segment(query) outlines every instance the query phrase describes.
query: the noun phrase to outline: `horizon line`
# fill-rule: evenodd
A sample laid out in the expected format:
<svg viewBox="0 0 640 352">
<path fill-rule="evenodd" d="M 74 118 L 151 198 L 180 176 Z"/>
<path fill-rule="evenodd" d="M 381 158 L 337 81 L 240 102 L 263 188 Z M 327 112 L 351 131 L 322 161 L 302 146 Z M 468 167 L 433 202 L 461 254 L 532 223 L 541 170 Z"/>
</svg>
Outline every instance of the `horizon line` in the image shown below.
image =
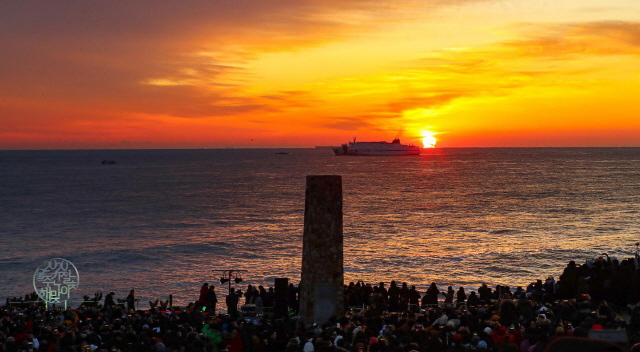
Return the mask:
<svg viewBox="0 0 640 352">
<path fill-rule="evenodd" d="M 206 147 L 198 148 L 70 148 L 48 149 L 0 149 L 0 152 L 34 151 L 132 151 L 136 150 L 143 151 L 151 151 L 155 150 L 159 151 L 182 150 L 239 150 L 280 150 L 284 149 L 293 150 L 318 149 L 327 149 L 332 146 L 315 146 L 313 147 L 265 147 L 261 148 L 257 147 L 235 147 L 213 148 Z M 640 146 L 501 146 L 490 146 L 486 147 L 478 146 L 471 146 L 467 147 L 448 147 L 420 148 L 426 150 L 453 149 L 631 149 L 640 148 Z"/>
</svg>

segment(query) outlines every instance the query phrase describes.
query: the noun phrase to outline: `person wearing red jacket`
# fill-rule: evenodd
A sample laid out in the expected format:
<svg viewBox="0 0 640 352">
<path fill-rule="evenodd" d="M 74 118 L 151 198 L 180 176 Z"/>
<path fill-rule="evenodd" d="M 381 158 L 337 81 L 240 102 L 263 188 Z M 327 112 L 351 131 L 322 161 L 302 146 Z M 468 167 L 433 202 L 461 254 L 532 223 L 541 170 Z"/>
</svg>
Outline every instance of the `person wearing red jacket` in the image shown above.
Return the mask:
<svg viewBox="0 0 640 352">
<path fill-rule="evenodd" d="M 206 303 L 207 294 L 209 290 L 209 286 L 208 283 L 204 283 L 201 288 L 200 291 L 200 293 L 198 301 L 201 305 L 205 305 Z"/>
</svg>

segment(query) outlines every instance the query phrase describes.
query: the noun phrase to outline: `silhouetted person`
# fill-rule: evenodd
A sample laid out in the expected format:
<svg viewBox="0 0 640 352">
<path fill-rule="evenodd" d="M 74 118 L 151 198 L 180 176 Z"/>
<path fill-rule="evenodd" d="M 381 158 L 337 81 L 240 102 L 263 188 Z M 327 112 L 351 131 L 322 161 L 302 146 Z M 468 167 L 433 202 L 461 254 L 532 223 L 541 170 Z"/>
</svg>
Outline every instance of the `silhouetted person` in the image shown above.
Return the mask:
<svg viewBox="0 0 640 352">
<path fill-rule="evenodd" d="M 267 307 L 274 307 L 275 301 L 275 295 L 274 291 L 272 287 L 269 287 L 266 294 L 263 299 L 264 306 Z"/>
<path fill-rule="evenodd" d="M 201 305 L 206 305 L 208 290 L 209 292 L 209 287 L 208 283 L 204 283 L 201 288 L 200 291 L 200 293 L 198 301 Z"/>
<path fill-rule="evenodd" d="M 209 311 L 215 313 L 216 309 L 217 301 L 217 297 L 215 291 L 215 286 L 211 285 L 207 293 L 206 298 L 206 311 Z"/>
<path fill-rule="evenodd" d="M 467 296 L 465 292 L 464 287 L 460 287 L 457 292 L 457 297 L 456 302 L 459 303 L 465 302 L 467 298 Z"/>
<path fill-rule="evenodd" d="M 476 293 L 475 292 L 471 292 L 467 301 L 467 306 L 470 307 L 476 306 L 480 304 L 480 300 Z"/>
<path fill-rule="evenodd" d="M 131 290 L 129 294 L 126 299 L 127 307 L 128 310 L 130 311 L 135 310 L 135 301 L 136 303 L 135 294 L 135 290 Z"/>
<path fill-rule="evenodd" d="M 445 299 L 444 303 L 449 303 L 449 304 L 453 303 L 455 292 L 451 286 L 449 286 L 445 295 Z"/>
<path fill-rule="evenodd" d="M 254 289 L 252 285 L 248 285 L 246 292 L 244 294 L 245 300 L 245 304 L 252 304 L 253 293 L 253 289 Z"/>
<path fill-rule="evenodd" d="M 506 298 L 502 300 L 499 305 L 500 317 L 500 323 L 504 326 L 509 326 L 513 324 L 517 317 L 516 306 L 515 302 L 511 299 Z"/>
<path fill-rule="evenodd" d="M 575 261 L 571 260 L 567 266 L 564 270 L 561 276 L 561 280 L 563 284 L 566 288 L 566 293 L 568 296 L 563 298 L 567 298 L 571 299 L 576 297 L 578 286 L 579 270 L 576 265 Z"/>
<path fill-rule="evenodd" d="M 264 308 L 264 303 L 259 291 L 255 291 L 254 294 L 254 296 L 252 300 L 253 304 L 255 305 L 257 309 L 261 309 Z"/>
<path fill-rule="evenodd" d="M 430 305 L 434 306 L 438 304 L 438 298 L 439 290 L 436 285 L 433 281 L 427 291 L 426 296 L 425 294 L 427 304 Z"/>
<path fill-rule="evenodd" d="M 384 285 L 384 282 L 380 282 L 379 288 L 378 291 L 380 295 L 381 295 L 383 300 L 386 301 L 388 300 L 388 293 Z"/>
<path fill-rule="evenodd" d="M 298 307 L 297 290 L 293 284 L 294 283 L 290 283 L 288 288 L 287 297 L 287 301 L 288 307 L 292 309 L 296 312 L 298 311 Z"/>
<path fill-rule="evenodd" d="M 231 288 L 230 291 L 229 295 L 227 295 L 226 299 L 227 311 L 229 315 L 232 319 L 236 319 L 238 312 L 238 308 L 237 308 L 239 300 L 239 298 L 242 294 L 240 291 L 236 293 L 234 288 Z"/>
<path fill-rule="evenodd" d="M 110 292 L 112 293 L 107 294 L 105 298 L 104 307 L 107 308 L 111 308 L 116 305 L 114 298 L 115 293 L 114 292 Z"/>
<path fill-rule="evenodd" d="M 388 290 L 388 300 L 389 310 L 392 311 L 398 311 L 399 302 L 400 298 L 399 296 L 400 294 L 400 290 L 397 286 L 395 282 L 396 281 L 391 281 L 390 286 Z"/>
<path fill-rule="evenodd" d="M 415 286 L 411 286 L 411 288 L 408 293 L 409 301 L 410 304 L 413 305 L 419 305 L 420 301 L 420 295 L 417 291 Z"/>
</svg>

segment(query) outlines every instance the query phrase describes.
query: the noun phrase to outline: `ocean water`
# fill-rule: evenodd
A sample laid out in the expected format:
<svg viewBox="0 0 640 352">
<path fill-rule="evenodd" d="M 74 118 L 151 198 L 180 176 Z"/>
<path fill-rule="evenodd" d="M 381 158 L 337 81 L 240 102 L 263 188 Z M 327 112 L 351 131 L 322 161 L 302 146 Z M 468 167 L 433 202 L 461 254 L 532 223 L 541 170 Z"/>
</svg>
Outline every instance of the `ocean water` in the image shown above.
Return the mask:
<svg viewBox="0 0 640 352">
<path fill-rule="evenodd" d="M 42 261 L 56 257 L 67 258 L 77 266 L 81 280 L 75 298 L 100 290 L 124 298 L 132 288 L 143 302 L 173 294 L 176 305 L 197 299 L 201 283 L 218 281 L 222 269 L 246 269 L 240 289 L 249 284 L 272 285 L 274 277 L 288 277 L 297 283 L 300 274 L 305 185 L 306 174 L 337 174 L 343 176 L 345 280 L 386 281 L 406 281 L 423 290 L 433 281 L 443 286 L 477 287 L 482 283 L 524 285 L 535 279 L 559 275 L 569 260 L 583 261 L 605 252 L 623 259 L 634 254 L 640 235 L 640 148 L 513 148 L 497 149 L 436 149 L 416 157 L 335 157 L 329 149 L 292 149 L 290 155 L 276 155 L 273 150 L 0 151 L 0 299 L 32 292 L 32 275 Z M 103 159 L 117 160 L 116 165 L 100 165 Z"/>
</svg>

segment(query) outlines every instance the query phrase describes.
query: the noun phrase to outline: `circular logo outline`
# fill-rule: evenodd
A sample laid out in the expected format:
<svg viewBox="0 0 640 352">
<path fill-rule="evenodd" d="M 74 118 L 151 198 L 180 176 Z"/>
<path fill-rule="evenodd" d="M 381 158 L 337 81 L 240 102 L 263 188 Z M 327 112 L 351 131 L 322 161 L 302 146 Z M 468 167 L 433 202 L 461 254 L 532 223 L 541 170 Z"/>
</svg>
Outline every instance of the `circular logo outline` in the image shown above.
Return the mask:
<svg viewBox="0 0 640 352">
<path fill-rule="evenodd" d="M 78 270 L 72 262 L 63 258 L 54 258 L 49 260 L 45 260 L 36 270 L 33 276 L 33 286 L 36 293 L 42 300 L 48 303 L 58 303 L 69 299 L 71 291 L 79 287 L 80 279 Z M 38 287 L 37 283 L 44 283 L 45 287 Z"/>
</svg>

